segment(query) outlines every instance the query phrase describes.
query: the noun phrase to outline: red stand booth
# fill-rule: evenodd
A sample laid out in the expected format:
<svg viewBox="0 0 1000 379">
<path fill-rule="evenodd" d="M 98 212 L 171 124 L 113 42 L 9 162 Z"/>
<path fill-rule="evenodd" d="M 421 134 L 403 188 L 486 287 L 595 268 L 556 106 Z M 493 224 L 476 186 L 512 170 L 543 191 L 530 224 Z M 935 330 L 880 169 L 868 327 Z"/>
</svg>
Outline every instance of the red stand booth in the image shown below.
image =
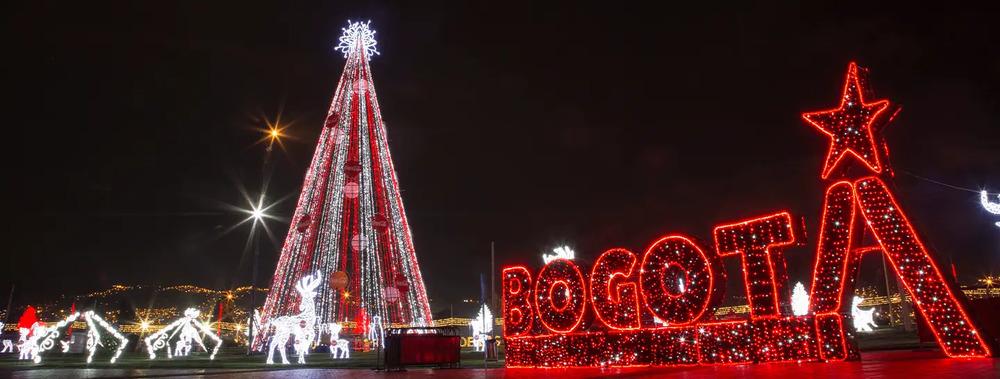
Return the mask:
<svg viewBox="0 0 1000 379">
<path fill-rule="evenodd" d="M 385 337 L 384 359 L 388 370 L 401 369 L 409 365 L 437 365 L 441 367 L 458 367 L 460 363 L 460 338 L 457 327 L 412 327 L 408 328 L 389 328 Z"/>
</svg>

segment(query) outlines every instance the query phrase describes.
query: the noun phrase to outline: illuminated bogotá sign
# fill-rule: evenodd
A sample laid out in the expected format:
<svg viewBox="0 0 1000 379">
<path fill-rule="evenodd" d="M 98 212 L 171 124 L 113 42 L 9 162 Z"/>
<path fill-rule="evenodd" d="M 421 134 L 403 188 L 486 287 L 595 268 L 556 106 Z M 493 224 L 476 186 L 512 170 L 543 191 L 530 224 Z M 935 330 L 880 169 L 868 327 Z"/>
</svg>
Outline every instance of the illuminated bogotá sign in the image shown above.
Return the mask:
<svg viewBox="0 0 1000 379">
<path fill-rule="evenodd" d="M 808 315 L 792 316 L 788 311 L 782 248 L 796 243 L 800 231 L 791 214 L 784 211 L 713 228 L 714 252 L 690 237 L 670 234 L 653 242 L 641 255 L 620 247 L 601 254 L 588 272 L 571 260 L 554 259 L 534 274 L 524 266 L 506 267 L 502 273 L 504 331 L 507 367 L 674 365 L 799 361 L 837 361 L 859 357 L 846 320 L 861 254 L 871 251 L 883 252 L 947 357 L 985 357 L 993 355 L 987 339 L 978 331 L 958 297 L 962 295 L 945 278 L 883 179 L 893 176 L 886 163 L 888 149 L 878 136 L 894 114 L 887 100 L 867 102 L 863 70 L 851 62 L 838 108 L 802 114 L 806 122 L 830 137 L 830 146 L 820 177 L 828 181 L 817 244 Z M 714 321 L 712 309 L 719 303 L 726 276 L 720 259 L 739 258 L 751 315 L 748 320 Z M 874 246 L 860 246 L 865 233 L 874 237 Z"/>
</svg>

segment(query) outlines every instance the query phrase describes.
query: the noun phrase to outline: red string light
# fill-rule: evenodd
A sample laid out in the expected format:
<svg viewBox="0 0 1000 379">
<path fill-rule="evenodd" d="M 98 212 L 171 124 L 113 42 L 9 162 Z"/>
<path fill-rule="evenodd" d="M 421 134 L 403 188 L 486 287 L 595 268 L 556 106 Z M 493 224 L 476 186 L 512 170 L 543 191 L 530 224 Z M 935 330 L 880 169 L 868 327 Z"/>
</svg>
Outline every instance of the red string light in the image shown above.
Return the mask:
<svg viewBox="0 0 1000 379">
<path fill-rule="evenodd" d="M 667 236 L 653 243 L 643 256 L 639 279 L 641 291 L 647 310 L 656 317 L 669 325 L 685 325 L 700 319 L 708 308 L 715 286 L 715 274 L 709 257 L 691 240 L 682 236 Z M 677 275 L 671 276 L 671 271 Z"/>
<path fill-rule="evenodd" d="M 926 248 L 921 242 L 888 187 L 877 177 L 868 177 L 857 180 L 854 184 L 855 195 L 859 207 L 869 229 L 875 237 L 899 278 L 914 301 L 914 306 L 924 317 L 944 352 L 950 357 L 985 357 L 991 354 L 989 348 L 960 303 Z"/>
<path fill-rule="evenodd" d="M 528 269 L 522 266 L 504 268 L 502 273 L 503 327 L 503 334 L 509 337 L 527 334 L 531 331 L 535 312 L 531 303 L 531 290 L 532 278 Z"/>
<path fill-rule="evenodd" d="M 826 179 L 838 165 L 844 157 L 849 154 L 859 159 L 863 164 L 876 173 L 881 173 L 882 169 L 875 140 L 874 123 L 889 106 L 889 102 L 885 99 L 867 104 L 864 99 L 864 90 L 859 77 L 859 67 L 853 61 L 849 66 L 842 94 L 838 108 L 821 111 L 805 113 L 802 116 L 806 121 L 831 138 L 831 142 L 820 178 Z"/>
<path fill-rule="evenodd" d="M 780 247 L 790 245 L 795 241 L 790 215 L 785 212 L 728 225 L 717 226 L 713 232 L 719 256 L 741 255 L 745 286 L 752 319 L 780 316 L 780 294 L 787 293 L 784 289 L 787 279 L 784 260 L 779 250 Z"/>
<path fill-rule="evenodd" d="M 716 254 L 707 254 L 688 237 L 668 236 L 655 241 L 640 258 L 626 249 L 612 249 L 602 253 L 593 266 L 588 287 L 574 262 L 562 259 L 551 262 L 540 271 L 533 288 L 530 270 L 522 266 L 503 269 L 504 330 L 506 338 L 506 363 L 508 367 L 575 367 L 725 364 L 856 359 L 859 355 L 844 321 L 849 317 L 844 300 L 851 296 L 862 253 L 883 251 L 948 357 L 983 357 L 993 354 L 963 307 L 959 293 L 951 288 L 886 185 L 878 177 L 870 176 L 853 181 L 838 181 L 829 185 L 825 195 L 811 291 L 810 315 L 795 317 L 782 316 L 782 301 L 787 297 L 784 259 L 779 249 L 796 241 L 791 216 L 787 211 L 714 228 Z M 858 66 L 850 64 L 841 103 L 837 109 L 803 114 L 805 120 L 831 137 L 831 145 L 820 177 L 826 179 L 847 154 L 857 157 L 868 169 L 877 173 L 891 172 L 879 160 L 874 128 L 889 103 L 885 100 L 866 104 Z M 748 320 L 713 322 L 710 318 L 721 296 L 725 275 L 718 257 L 739 254 L 752 317 Z M 864 226 L 876 239 L 879 246 L 855 247 Z M 585 322 L 587 287 L 598 323 Z M 654 327 L 651 320 L 657 320 L 666 326 Z M 536 316 L 543 327 L 533 327 Z"/>
<path fill-rule="evenodd" d="M 539 320 L 548 331 L 558 333 L 566 333 L 574 331 L 582 322 L 587 304 L 584 277 L 575 263 L 566 259 L 555 259 L 544 266 L 538 275 L 534 290 L 535 294 L 534 298 Z"/>
<path fill-rule="evenodd" d="M 590 286 L 591 300 L 597 318 L 607 327 L 617 330 L 628 330 L 641 328 L 641 320 L 638 287 L 635 281 L 637 275 L 636 264 L 638 260 L 635 254 L 628 250 L 618 248 L 605 251 L 594 263 L 590 277 Z"/>
<path fill-rule="evenodd" d="M 821 221 L 810 299 L 810 311 L 816 315 L 816 325 L 821 357 L 827 360 L 846 360 L 856 348 L 849 344 L 848 331 L 844 329 L 842 318 L 844 310 L 842 300 L 852 296 L 848 291 L 854 288 L 855 271 L 858 266 L 858 256 L 851 253 L 855 213 L 853 190 L 851 182 L 841 181 L 833 184 L 827 189 Z"/>
</svg>

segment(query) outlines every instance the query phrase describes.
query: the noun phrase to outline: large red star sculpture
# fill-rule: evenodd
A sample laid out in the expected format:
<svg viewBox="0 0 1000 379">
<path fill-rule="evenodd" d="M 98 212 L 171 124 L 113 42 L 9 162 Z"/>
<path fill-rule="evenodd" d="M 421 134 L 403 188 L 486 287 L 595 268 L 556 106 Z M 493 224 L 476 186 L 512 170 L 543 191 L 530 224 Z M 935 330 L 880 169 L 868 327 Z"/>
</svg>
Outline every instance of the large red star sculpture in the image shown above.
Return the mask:
<svg viewBox="0 0 1000 379">
<path fill-rule="evenodd" d="M 889 100 L 881 100 L 867 104 L 863 97 L 863 90 L 858 75 L 858 66 L 852 61 L 849 66 L 839 108 L 806 113 L 802 115 L 805 120 L 822 132 L 831 137 L 831 142 L 820 178 L 826 179 L 837 166 L 843 158 L 849 154 L 857 158 L 866 166 L 876 173 L 881 173 L 883 169 L 878 156 L 878 151 L 875 139 L 876 132 L 872 130 L 874 121 L 889 107 Z"/>
</svg>

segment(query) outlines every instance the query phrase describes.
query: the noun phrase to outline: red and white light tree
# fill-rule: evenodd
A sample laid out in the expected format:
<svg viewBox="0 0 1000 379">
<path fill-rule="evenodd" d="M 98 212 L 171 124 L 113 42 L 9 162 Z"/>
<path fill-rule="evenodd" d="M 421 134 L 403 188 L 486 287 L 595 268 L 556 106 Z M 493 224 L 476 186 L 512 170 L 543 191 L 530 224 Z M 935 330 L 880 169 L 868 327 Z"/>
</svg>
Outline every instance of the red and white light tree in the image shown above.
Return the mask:
<svg viewBox="0 0 1000 379">
<path fill-rule="evenodd" d="M 372 55 L 377 55 L 375 33 L 367 23 L 349 23 L 336 49 L 344 53 L 347 61 L 336 90 L 298 201 L 263 310 L 263 323 L 277 316 L 297 313 L 299 299 L 293 286 L 302 276 L 317 272 L 327 280 L 334 279 L 342 283 L 320 286 L 315 301 L 318 325 L 343 321 L 356 321 L 363 316 L 379 316 L 384 322 L 420 325 L 429 325 L 431 321 L 429 305 L 414 249 L 386 136 L 386 129 L 375 93 L 369 61 Z M 268 333 L 265 329 L 255 340 L 255 346 L 259 346 Z M 346 286 L 341 273 L 346 273 Z"/>
</svg>

